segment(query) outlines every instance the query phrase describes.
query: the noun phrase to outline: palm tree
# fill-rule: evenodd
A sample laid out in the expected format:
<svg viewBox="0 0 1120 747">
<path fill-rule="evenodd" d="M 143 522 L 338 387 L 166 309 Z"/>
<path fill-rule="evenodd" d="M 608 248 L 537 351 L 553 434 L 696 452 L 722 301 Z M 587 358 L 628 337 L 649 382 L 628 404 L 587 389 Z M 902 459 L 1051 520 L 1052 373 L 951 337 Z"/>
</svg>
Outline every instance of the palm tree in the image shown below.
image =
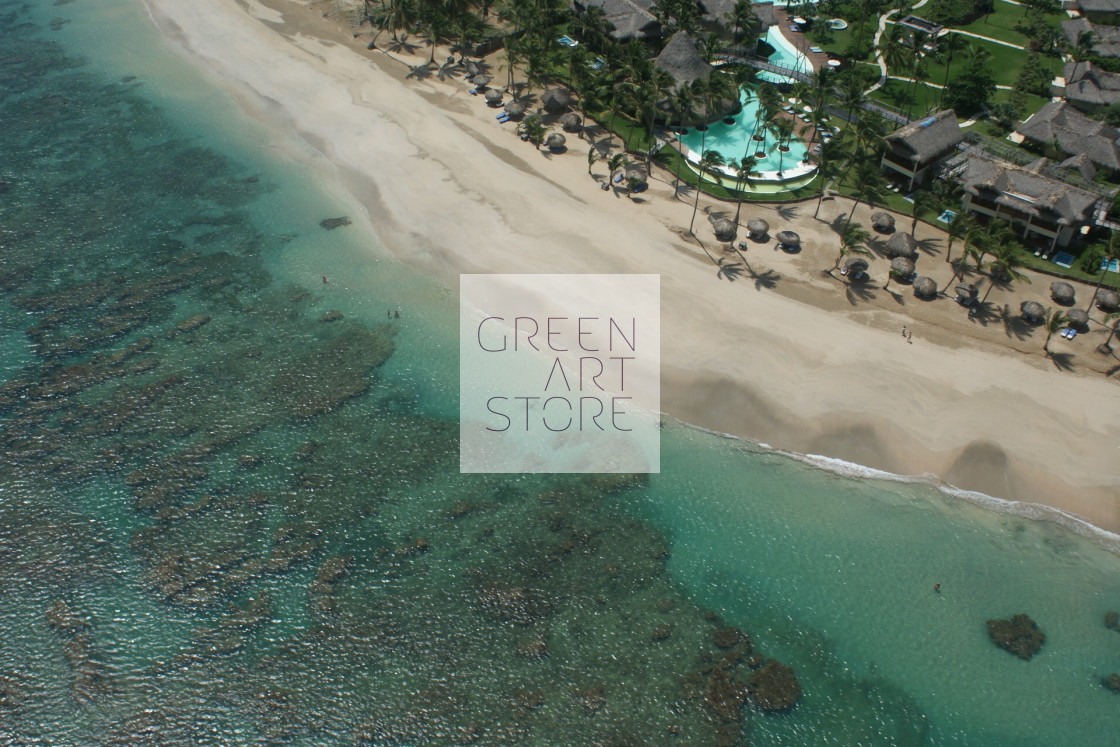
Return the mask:
<svg viewBox="0 0 1120 747">
<path fill-rule="evenodd" d="M 871 239 L 871 235 L 858 223 L 849 223 L 840 231 L 840 244 L 838 254 L 833 267 L 826 272 L 831 275 L 840 265 L 844 258 L 855 255 L 862 256 L 871 256 L 871 252 L 866 245 Z"/>
<path fill-rule="evenodd" d="M 1000 282 L 1020 282 L 1025 281 L 1030 283 L 1030 278 L 1018 270 L 1023 265 L 1019 257 L 1014 243 L 1001 243 L 993 244 L 988 247 L 989 252 L 993 255 L 993 261 L 989 264 L 990 274 L 990 281 L 983 300 L 985 301 L 995 285 Z"/>
<path fill-rule="evenodd" d="M 844 154 L 841 142 L 837 138 L 832 141 L 822 144 L 820 152 L 817 156 L 818 176 L 821 180 L 818 201 L 814 215 L 815 219 L 818 215 L 825 195 L 829 185 L 840 173 Z"/>
<path fill-rule="evenodd" d="M 595 143 L 591 143 L 589 148 L 587 157 L 588 167 L 588 173 L 590 177 L 592 174 L 592 166 L 599 161 L 603 160 L 604 156 Z"/>
<path fill-rule="evenodd" d="M 968 214 L 957 214 L 950 220 L 945 229 L 948 236 L 945 261 L 950 264 L 952 260 L 951 254 L 953 243 L 955 239 L 963 237 L 968 231 L 975 230 L 976 225 L 975 220 L 970 213 Z"/>
<path fill-rule="evenodd" d="M 942 83 L 941 93 L 938 100 L 939 106 L 944 95 L 945 86 L 947 86 L 952 62 L 955 55 L 959 52 L 963 51 L 968 45 L 967 38 L 962 35 L 954 33 L 948 33 L 938 37 L 937 43 L 937 50 L 939 55 L 943 57 L 945 64 L 945 70 Z"/>
<path fill-rule="evenodd" d="M 742 187 L 745 185 L 753 190 L 754 186 L 751 182 L 751 178 L 756 172 L 758 160 L 752 156 L 745 155 L 735 164 L 737 181 L 736 185 L 737 201 L 737 205 L 735 217 L 735 224 L 739 223 L 743 198 Z"/>
<path fill-rule="evenodd" d="M 776 118 L 772 127 L 776 140 L 775 146 L 778 150 L 779 154 L 779 173 L 784 170 L 784 155 L 789 149 L 788 144 L 795 132 L 795 127 L 793 121 L 787 118 Z"/>
<path fill-rule="evenodd" d="M 879 170 L 877 163 L 871 160 L 863 160 L 856 166 L 856 184 L 854 188 L 856 199 L 846 220 L 845 228 L 850 224 L 859 205 L 864 202 L 870 204 L 883 201 L 883 191 L 885 187 L 885 180 Z"/>
<path fill-rule="evenodd" d="M 1046 357 L 1050 357 L 1049 343 L 1053 335 L 1068 323 L 1068 317 L 1060 310 L 1047 309 L 1044 317 L 1047 334 L 1044 344 L 1044 349 Z"/>
<path fill-rule="evenodd" d="M 693 232 L 696 215 L 698 211 L 698 205 L 701 192 L 701 186 L 705 172 L 717 166 L 722 166 L 725 162 L 723 156 L 717 151 L 710 150 L 704 151 L 698 165 L 699 167 L 698 182 L 694 204 L 694 209 L 690 223 L 689 231 L 689 235 L 694 235 Z"/>
<path fill-rule="evenodd" d="M 929 190 L 925 188 L 917 188 L 912 193 L 912 218 L 911 235 L 915 234 L 919 216 L 926 211 L 931 209 L 935 209 L 937 205 L 937 201 L 935 195 Z"/>
<path fill-rule="evenodd" d="M 1110 329 L 1109 335 L 1105 342 L 1100 347 L 1105 351 L 1111 350 L 1110 343 L 1117 332 L 1120 331 L 1120 312 L 1115 312 L 1106 315 L 1104 322 Z M 1109 326 L 1109 323 L 1115 321 L 1116 322 Z"/>
<path fill-rule="evenodd" d="M 672 106 L 678 117 L 679 128 L 683 133 L 685 126 L 697 97 L 692 87 L 688 85 L 682 85 L 675 92 L 672 98 Z M 679 198 L 680 171 L 685 160 L 683 138 L 678 138 L 678 156 L 674 184 L 674 195 Z"/>
</svg>

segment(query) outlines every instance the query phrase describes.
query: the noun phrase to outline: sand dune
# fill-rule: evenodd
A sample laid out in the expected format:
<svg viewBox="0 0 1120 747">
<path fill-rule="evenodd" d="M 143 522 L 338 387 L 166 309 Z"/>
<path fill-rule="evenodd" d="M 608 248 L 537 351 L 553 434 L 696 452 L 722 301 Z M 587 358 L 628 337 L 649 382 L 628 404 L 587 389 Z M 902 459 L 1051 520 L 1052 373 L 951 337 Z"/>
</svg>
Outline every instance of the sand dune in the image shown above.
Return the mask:
<svg viewBox="0 0 1120 747">
<path fill-rule="evenodd" d="M 1069 357 L 1072 370 L 1059 370 L 1042 355 L 1042 334 L 1013 320 L 1022 299 L 1047 300 L 1048 277 L 991 294 L 990 300 L 1009 314 L 973 321 L 952 301 L 919 302 L 905 285 L 883 290 L 888 260 L 872 259 L 873 282 L 862 292 L 822 272 L 834 262 L 837 243 L 831 224 L 852 209 L 849 200 L 826 201 L 817 220 L 814 201 L 781 208 L 746 205 L 742 217 L 763 216 L 775 232 L 789 227 L 802 235 L 806 249 L 793 256 L 769 243 L 752 244 L 746 254 L 725 253 L 713 238 L 705 215 L 735 207 L 702 198 L 697 241 L 681 239 L 692 214 L 691 200 L 675 200 L 670 175 L 658 174 L 649 191 L 632 199 L 614 190 L 604 192 L 588 173 L 585 142 L 570 136 L 568 154 L 549 156 L 518 139 L 462 81 L 404 80 L 408 65 L 375 51 L 323 14 L 321 5 L 278 0 L 245 3 L 233 0 L 146 0 L 161 30 L 228 88 L 252 115 L 290 134 L 293 156 L 311 158 L 336 185 L 362 201 L 386 250 L 455 287 L 458 272 L 546 272 L 661 273 L 663 280 L 663 407 L 680 420 L 794 451 L 826 455 L 901 474 L 938 476 L 951 484 L 1006 499 L 1046 504 L 1073 512 L 1106 529 L 1120 531 L 1120 389 L 1107 372 L 1120 361 L 1094 352 L 1102 332 L 1052 342 L 1054 350 Z M 922 224 L 916 233 L 927 249 L 917 268 L 944 284 L 950 277 L 941 232 Z M 854 218 L 869 226 L 870 209 L 860 206 Z M 904 325 L 914 332 L 911 344 L 900 335 Z M 909 228 L 910 218 L 898 215 L 899 228 Z"/>
</svg>

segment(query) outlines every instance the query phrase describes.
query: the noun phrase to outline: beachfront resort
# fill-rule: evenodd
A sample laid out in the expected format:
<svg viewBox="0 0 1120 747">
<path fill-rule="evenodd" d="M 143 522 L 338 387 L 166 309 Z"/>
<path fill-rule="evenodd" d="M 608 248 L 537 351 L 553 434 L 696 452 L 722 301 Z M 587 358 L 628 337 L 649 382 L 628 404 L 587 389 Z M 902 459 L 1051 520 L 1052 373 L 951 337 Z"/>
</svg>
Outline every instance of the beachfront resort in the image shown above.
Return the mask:
<svg viewBox="0 0 1120 747">
<path fill-rule="evenodd" d="M 688 233 L 695 235 L 701 194 L 733 205 L 733 216 L 708 214 L 715 238 L 732 250 L 739 239 L 771 239 L 768 223 L 751 217 L 749 204 L 855 199 L 848 218 L 836 227 L 837 256 L 834 268 L 847 282 L 871 282 L 877 255 L 890 263 L 874 279 L 911 284 L 916 298 L 951 299 L 982 316 L 983 288 L 1022 281 L 1024 268 L 1053 278 L 1050 297 L 1022 299 L 1020 320 L 1069 339 L 1092 330 L 1107 331 L 1099 352 L 1108 355 L 1120 305 L 1113 213 L 1120 182 L 1120 64 L 1107 40 L 1120 11 L 1091 2 L 940 1 L 922 7 L 900 6 L 890 0 L 784 4 L 723 1 L 577 0 L 459 8 L 367 0 L 350 11 L 354 24 L 371 26 L 369 49 L 428 60 L 410 64 L 409 78 L 461 79 L 503 125 L 552 155 L 586 149 L 588 173 L 600 162 L 608 165 L 599 187 L 631 195 L 644 191 L 650 178 L 671 179 L 678 199 L 695 202 Z M 943 234 L 941 257 L 927 257 L 922 266 L 943 260 L 950 272 L 931 272 L 921 266 L 914 232 L 920 221 Z M 861 204 L 883 208 L 867 226 L 850 219 Z M 798 251 L 794 225 L 774 237 L 786 251 Z M 895 230 L 895 217 L 910 218 L 911 231 Z"/>
</svg>

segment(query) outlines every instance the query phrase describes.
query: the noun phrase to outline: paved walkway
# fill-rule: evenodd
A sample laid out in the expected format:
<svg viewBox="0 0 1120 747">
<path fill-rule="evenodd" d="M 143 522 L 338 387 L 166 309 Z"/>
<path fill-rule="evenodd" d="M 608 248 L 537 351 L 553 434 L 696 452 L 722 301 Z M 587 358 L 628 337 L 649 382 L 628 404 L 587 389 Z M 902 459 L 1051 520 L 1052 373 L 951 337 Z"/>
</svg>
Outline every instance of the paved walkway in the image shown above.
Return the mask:
<svg viewBox="0 0 1120 747">
<path fill-rule="evenodd" d="M 888 78 L 888 71 L 886 62 L 880 50 L 880 43 L 881 37 L 885 30 L 891 16 L 898 12 L 899 8 L 894 8 L 881 15 L 878 22 L 878 28 L 873 39 L 873 47 L 875 51 L 876 60 L 880 69 L 880 76 L 879 80 L 867 89 L 863 94 L 868 95 L 885 84 Z M 925 5 L 929 0 L 920 0 L 909 10 L 913 11 Z"/>
<path fill-rule="evenodd" d="M 1019 50 L 1026 50 L 1024 46 L 1019 45 L 982 35 L 957 29 L 947 29 L 941 34 L 953 33 L 984 40 L 989 42 Z"/>
</svg>

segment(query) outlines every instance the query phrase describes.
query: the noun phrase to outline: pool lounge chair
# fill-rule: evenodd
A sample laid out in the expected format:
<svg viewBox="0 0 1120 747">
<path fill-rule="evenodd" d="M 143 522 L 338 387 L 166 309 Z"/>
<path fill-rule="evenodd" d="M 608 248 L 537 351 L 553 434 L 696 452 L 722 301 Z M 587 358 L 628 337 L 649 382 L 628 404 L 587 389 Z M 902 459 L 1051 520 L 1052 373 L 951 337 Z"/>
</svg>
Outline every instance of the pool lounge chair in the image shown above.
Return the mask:
<svg viewBox="0 0 1120 747">
<path fill-rule="evenodd" d="M 810 46 L 808 51 L 815 53 L 823 53 L 823 51 L 820 47 L 814 46 Z"/>
</svg>

